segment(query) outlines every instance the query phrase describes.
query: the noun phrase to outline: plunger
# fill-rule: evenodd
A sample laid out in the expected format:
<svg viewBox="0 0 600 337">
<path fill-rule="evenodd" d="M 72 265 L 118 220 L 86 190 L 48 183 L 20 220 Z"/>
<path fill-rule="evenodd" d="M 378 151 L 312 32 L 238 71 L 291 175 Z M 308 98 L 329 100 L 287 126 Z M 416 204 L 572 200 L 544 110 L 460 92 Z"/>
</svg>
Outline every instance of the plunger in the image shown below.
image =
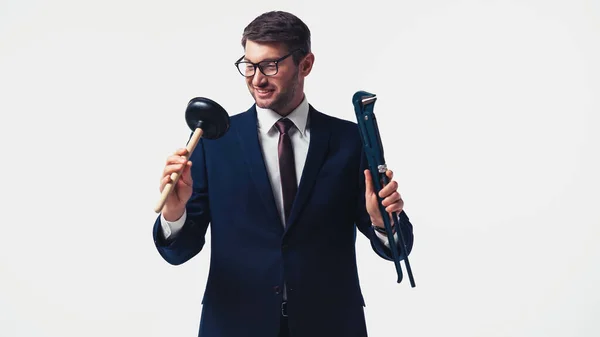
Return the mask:
<svg viewBox="0 0 600 337">
<path fill-rule="evenodd" d="M 186 123 L 193 133 L 186 146 L 187 152 L 185 157 L 188 161 L 195 148 L 201 138 L 212 139 L 217 139 L 224 135 L 229 130 L 229 116 L 224 108 L 214 101 L 210 99 L 202 97 L 195 97 L 188 103 L 185 115 Z M 172 191 L 178 180 L 183 170 L 183 167 L 181 171 L 171 173 L 170 182 L 166 184 L 162 192 L 161 197 L 157 205 L 154 209 L 156 213 L 161 213 L 167 198 Z"/>
</svg>

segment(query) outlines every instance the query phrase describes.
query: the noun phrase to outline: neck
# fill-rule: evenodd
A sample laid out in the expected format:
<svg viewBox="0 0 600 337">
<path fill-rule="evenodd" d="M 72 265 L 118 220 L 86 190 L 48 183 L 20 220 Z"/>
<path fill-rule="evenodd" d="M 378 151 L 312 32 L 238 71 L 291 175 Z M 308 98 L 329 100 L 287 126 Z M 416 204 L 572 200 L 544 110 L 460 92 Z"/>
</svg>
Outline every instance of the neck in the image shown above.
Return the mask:
<svg viewBox="0 0 600 337">
<path fill-rule="evenodd" d="M 304 99 L 304 94 L 303 94 L 296 98 L 287 105 L 284 109 L 280 109 L 274 110 L 276 113 L 283 117 L 287 116 L 288 115 L 293 111 L 301 104 Z"/>
</svg>

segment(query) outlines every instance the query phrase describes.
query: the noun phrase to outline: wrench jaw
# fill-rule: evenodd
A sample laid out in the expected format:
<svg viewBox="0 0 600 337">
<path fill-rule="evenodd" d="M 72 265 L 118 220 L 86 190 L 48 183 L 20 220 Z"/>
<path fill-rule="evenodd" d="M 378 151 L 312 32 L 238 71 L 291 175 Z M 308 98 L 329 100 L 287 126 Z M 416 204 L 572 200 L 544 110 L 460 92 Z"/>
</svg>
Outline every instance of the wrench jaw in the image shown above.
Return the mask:
<svg viewBox="0 0 600 337">
<path fill-rule="evenodd" d="M 363 91 L 357 91 L 353 96 L 352 101 L 355 106 L 359 106 L 362 108 L 369 104 L 371 104 L 375 102 L 377 98 L 376 99 L 376 95 L 369 92 Z"/>
<path fill-rule="evenodd" d="M 371 95 L 369 96 L 363 96 L 362 101 L 361 99 L 361 104 L 363 107 L 369 104 L 374 104 L 374 103 L 377 99 L 376 95 Z"/>
</svg>

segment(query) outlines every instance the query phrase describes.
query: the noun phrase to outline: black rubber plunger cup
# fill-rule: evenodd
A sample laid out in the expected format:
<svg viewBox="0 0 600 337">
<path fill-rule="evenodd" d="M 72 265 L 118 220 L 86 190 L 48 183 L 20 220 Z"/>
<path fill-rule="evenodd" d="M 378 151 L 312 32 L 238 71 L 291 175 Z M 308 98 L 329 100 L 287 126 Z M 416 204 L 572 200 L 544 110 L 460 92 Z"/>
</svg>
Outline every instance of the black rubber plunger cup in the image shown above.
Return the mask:
<svg viewBox="0 0 600 337">
<path fill-rule="evenodd" d="M 195 148 L 200 138 L 212 139 L 216 139 L 222 136 L 228 131 L 230 121 L 229 116 L 224 108 L 214 101 L 210 99 L 202 97 L 196 97 L 189 101 L 185 114 L 187 124 L 193 133 L 186 146 L 187 151 L 186 158 L 188 160 Z M 161 197 L 155 209 L 155 213 L 161 213 L 167 198 L 172 191 L 180 176 L 181 172 L 175 172 L 170 175 L 171 182 L 166 184 L 162 192 Z"/>
</svg>

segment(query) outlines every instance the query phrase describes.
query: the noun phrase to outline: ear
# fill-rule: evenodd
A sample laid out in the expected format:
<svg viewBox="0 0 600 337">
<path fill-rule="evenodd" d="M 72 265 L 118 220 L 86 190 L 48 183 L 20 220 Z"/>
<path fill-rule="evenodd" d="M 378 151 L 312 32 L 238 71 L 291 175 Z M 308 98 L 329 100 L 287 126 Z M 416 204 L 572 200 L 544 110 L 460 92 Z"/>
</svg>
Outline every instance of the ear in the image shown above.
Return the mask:
<svg viewBox="0 0 600 337">
<path fill-rule="evenodd" d="M 300 74 L 303 76 L 308 76 L 310 73 L 312 69 L 314 62 L 315 58 L 313 52 L 309 52 L 303 59 L 300 63 L 299 66 L 300 70 Z"/>
</svg>

